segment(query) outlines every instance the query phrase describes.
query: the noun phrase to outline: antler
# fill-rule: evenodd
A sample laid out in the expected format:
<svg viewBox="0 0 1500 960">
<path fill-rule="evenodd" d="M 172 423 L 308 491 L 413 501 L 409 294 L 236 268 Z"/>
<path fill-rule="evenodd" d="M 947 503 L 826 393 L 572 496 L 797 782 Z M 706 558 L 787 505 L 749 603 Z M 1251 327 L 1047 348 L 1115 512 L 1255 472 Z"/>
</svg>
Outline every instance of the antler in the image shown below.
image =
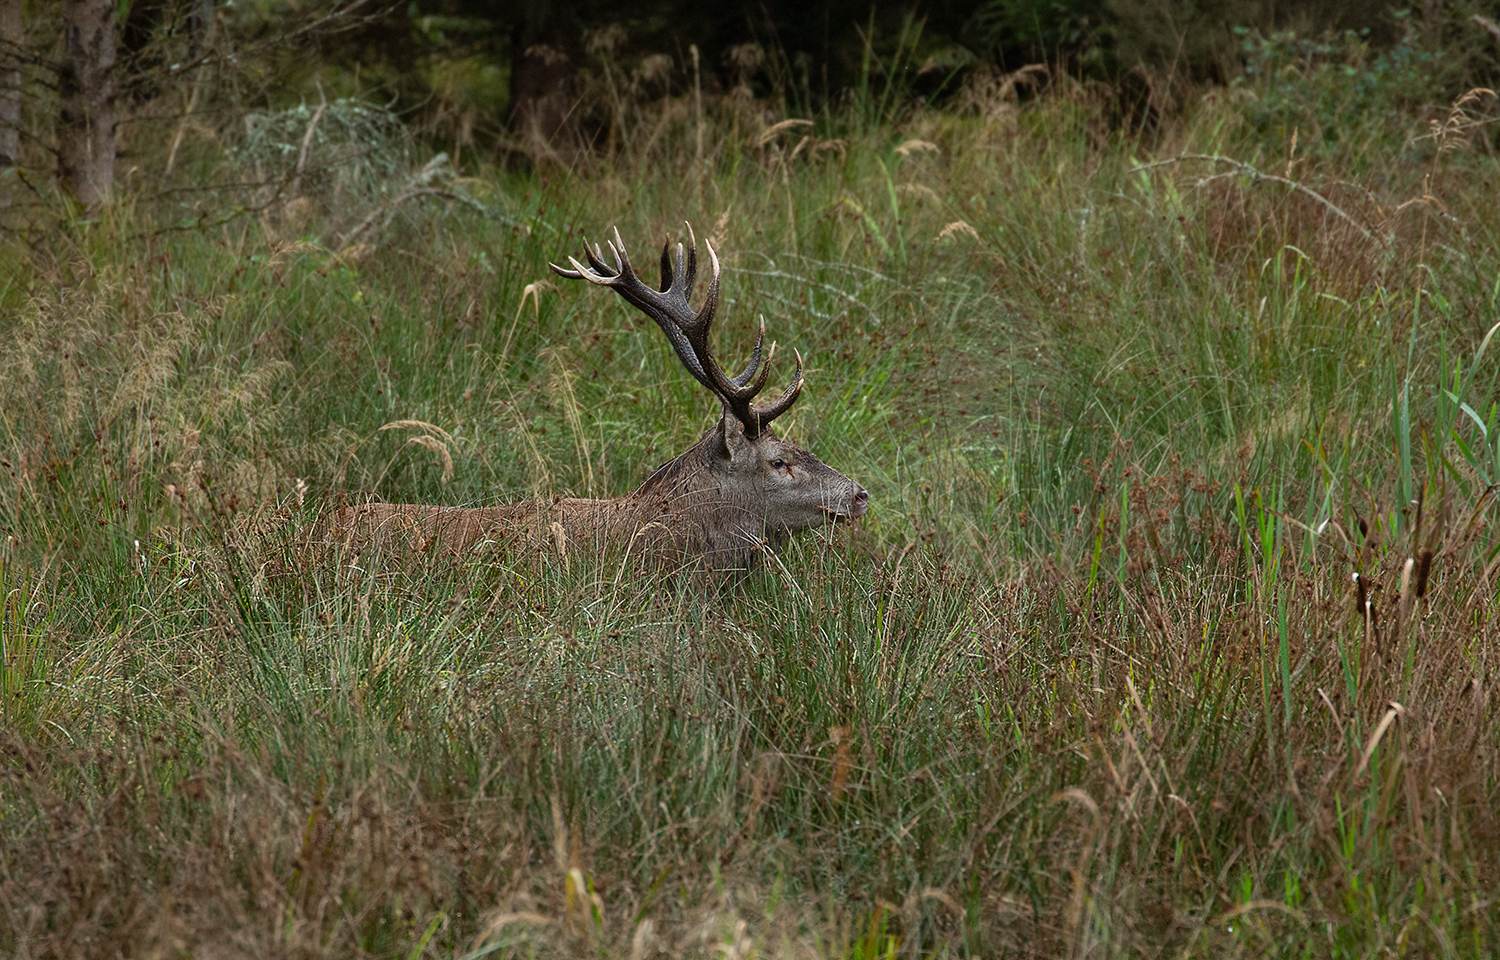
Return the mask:
<svg viewBox="0 0 1500 960">
<path fill-rule="evenodd" d="M 660 290 L 654 290 L 641 281 L 634 272 L 618 229 L 608 246 L 616 265 L 612 268 L 604 262 L 602 249 L 584 244 L 589 267 L 569 256 L 573 270 L 549 264 L 558 275 L 613 288 L 629 303 L 650 317 L 663 330 L 683 365 L 704 386 L 718 397 L 726 410 L 742 424 L 747 435 L 753 439 L 770 423 L 793 405 L 804 384 L 802 358 L 796 350 L 797 370 L 795 380 L 776 402 L 758 407 L 750 402 L 764 389 L 776 346 L 774 341 L 761 364 L 765 325 L 761 318 L 749 363 L 737 377 L 726 377 L 710 350 L 709 333 L 719 298 L 720 266 L 711 244 L 705 240 L 712 271 L 703 306 L 695 313 L 689 303 L 697 275 L 696 238 L 688 224 L 689 244 L 684 261 L 684 246 L 679 242 L 673 259 L 670 241 L 662 249 Z"/>
</svg>

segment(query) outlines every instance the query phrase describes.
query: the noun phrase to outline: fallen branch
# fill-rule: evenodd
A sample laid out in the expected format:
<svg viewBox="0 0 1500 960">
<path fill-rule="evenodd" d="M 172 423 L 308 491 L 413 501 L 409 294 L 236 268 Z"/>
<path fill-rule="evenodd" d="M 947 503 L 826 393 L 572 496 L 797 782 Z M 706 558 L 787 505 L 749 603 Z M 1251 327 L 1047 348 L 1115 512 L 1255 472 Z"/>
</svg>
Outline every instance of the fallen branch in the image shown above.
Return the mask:
<svg viewBox="0 0 1500 960">
<path fill-rule="evenodd" d="M 419 188 L 404 192 L 369 215 L 341 238 L 341 246 L 347 247 L 373 226 L 377 220 L 384 216 L 387 223 L 398 205 L 408 200 L 424 196 L 436 196 L 451 200 L 461 199 L 450 191 L 439 188 Z"/>
<path fill-rule="evenodd" d="M 305 169 L 314 135 L 318 124 L 328 106 L 326 102 L 320 104 L 310 120 L 301 145 L 295 170 L 288 192 L 288 200 L 295 200 L 300 192 L 300 185 Z"/>
<path fill-rule="evenodd" d="M 1365 239 L 1373 239 L 1374 233 L 1336 205 L 1314 190 L 1294 180 L 1265 173 L 1250 165 L 1234 159 L 1218 155 L 1184 154 L 1179 156 L 1136 166 L 1130 170 L 1130 174 L 1191 160 L 1199 160 L 1228 165 L 1256 181 L 1268 181 L 1286 186 L 1313 199 L 1331 212 L 1357 229 Z"/>
</svg>

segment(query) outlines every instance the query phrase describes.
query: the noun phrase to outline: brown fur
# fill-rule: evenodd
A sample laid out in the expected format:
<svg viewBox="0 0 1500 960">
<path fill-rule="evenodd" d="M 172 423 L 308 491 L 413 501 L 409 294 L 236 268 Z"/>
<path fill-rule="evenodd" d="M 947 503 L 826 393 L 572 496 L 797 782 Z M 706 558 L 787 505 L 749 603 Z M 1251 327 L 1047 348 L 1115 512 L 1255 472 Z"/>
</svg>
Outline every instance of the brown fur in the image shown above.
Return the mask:
<svg viewBox="0 0 1500 960">
<path fill-rule="evenodd" d="M 551 551 L 563 556 L 625 550 L 665 566 L 703 557 L 713 569 L 749 568 L 765 547 L 778 547 L 789 534 L 814 526 L 850 519 L 864 513 L 863 490 L 804 450 L 766 430 L 754 441 L 741 437 L 724 442 L 719 425 L 680 456 L 660 467 L 633 493 L 610 500 L 566 498 L 473 508 L 377 503 L 344 507 L 325 517 L 315 529 L 314 542 L 351 548 L 407 549 L 437 555 L 463 556 L 478 552 Z M 780 495 L 766 496 L 766 480 L 776 480 Z M 784 469 L 758 469 L 777 459 L 788 463 Z"/>
</svg>

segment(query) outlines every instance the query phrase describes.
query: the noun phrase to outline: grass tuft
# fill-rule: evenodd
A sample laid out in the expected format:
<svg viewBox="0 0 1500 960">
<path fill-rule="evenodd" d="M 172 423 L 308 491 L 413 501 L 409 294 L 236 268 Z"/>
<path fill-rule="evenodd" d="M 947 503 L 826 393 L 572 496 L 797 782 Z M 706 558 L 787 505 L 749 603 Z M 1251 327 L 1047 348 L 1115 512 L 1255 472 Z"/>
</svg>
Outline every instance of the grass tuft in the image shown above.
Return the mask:
<svg viewBox="0 0 1500 960">
<path fill-rule="evenodd" d="M 1115 129 L 1100 95 L 1061 77 L 1021 104 L 1022 70 L 937 113 L 896 97 L 874 68 L 848 110 L 804 121 L 742 96 L 707 105 L 664 99 L 651 123 L 563 172 L 484 170 L 462 184 L 471 203 L 417 195 L 394 146 L 345 186 L 304 178 L 299 208 L 168 233 L 180 212 L 127 198 L 102 218 L 8 246 L 0 395 L 0 950 L 18 955 L 632 956 L 1356 955 L 1493 951 L 1500 824 L 1494 700 L 1497 434 L 1495 170 L 1479 119 L 1493 98 L 1467 97 L 1427 128 L 1418 109 L 1359 116 L 1342 139 L 1272 124 L 1327 97 L 1263 73 L 1138 137 Z M 718 415 L 650 323 L 621 304 L 550 284 L 546 265 L 614 225 L 628 238 L 675 237 L 684 218 L 711 235 L 726 264 L 720 352 L 743 353 L 756 315 L 808 360 L 808 388 L 786 431 L 872 493 L 863 524 L 797 540 L 739 588 L 719 595 L 579 555 L 383 563 L 298 548 L 320 512 L 360 498 L 484 505 L 535 496 L 624 494 Z M 268 113 L 284 141 L 312 121 Z M 887 77 L 917 48 L 909 23 Z"/>
</svg>

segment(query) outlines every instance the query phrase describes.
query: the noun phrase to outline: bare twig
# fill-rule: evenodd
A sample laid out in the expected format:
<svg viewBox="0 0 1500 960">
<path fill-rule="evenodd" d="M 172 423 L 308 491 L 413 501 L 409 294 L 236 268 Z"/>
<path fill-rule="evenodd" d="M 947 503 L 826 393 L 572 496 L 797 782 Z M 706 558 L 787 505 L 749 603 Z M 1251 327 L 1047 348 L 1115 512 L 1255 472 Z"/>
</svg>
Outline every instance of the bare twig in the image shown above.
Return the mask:
<svg viewBox="0 0 1500 960">
<path fill-rule="evenodd" d="M 170 149 L 163 176 L 170 176 L 175 166 L 175 161 L 196 107 L 203 81 L 204 74 L 200 73 L 195 76 L 187 104 L 173 139 Z"/>
<path fill-rule="evenodd" d="M 315 131 L 320 120 L 327 108 L 327 102 L 320 104 L 310 120 L 301 145 L 298 158 L 293 177 L 287 192 L 288 201 L 296 199 L 300 192 L 300 185 L 306 165 Z"/>
<path fill-rule="evenodd" d="M 307 35 L 329 36 L 354 30 L 367 25 L 390 13 L 395 5 L 388 6 L 355 16 L 363 8 L 372 7 L 372 0 L 352 0 L 286 33 L 269 32 L 264 38 L 244 42 L 229 52 L 209 50 L 191 59 L 151 67 L 121 79 L 120 94 L 129 94 L 141 85 L 152 82 L 164 74 L 182 76 L 209 66 L 235 62 L 274 47 L 283 47 Z M 55 72 L 57 65 L 42 61 L 37 62 Z"/>
<path fill-rule="evenodd" d="M 245 216 L 251 216 L 263 213 L 278 203 L 284 194 L 287 181 L 283 180 L 271 197 L 261 204 L 247 206 L 237 206 L 225 214 L 217 215 L 209 211 L 202 212 L 195 220 L 138 232 L 131 235 L 131 239 L 149 239 L 170 233 L 181 232 L 200 231 L 221 226 Z M 257 184 L 245 184 L 245 186 L 263 186 L 270 185 L 268 181 Z"/>
<path fill-rule="evenodd" d="M 1183 155 L 1136 166 L 1130 170 L 1130 174 L 1188 161 L 1204 161 L 1228 165 L 1255 181 L 1268 181 L 1286 186 L 1313 199 L 1335 215 L 1357 229 L 1365 239 L 1373 239 L 1373 232 L 1318 192 L 1296 181 L 1287 178 L 1264 173 L 1251 165 L 1231 158 L 1218 155 L 1194 154 Z"/>
<path fill-rule="evenodd" d="M 460 199 L 450 191 L 438 188 L 418 188 L 403 193 L 370 214 L 341 239 L 342 246 L 347 246 L 352 243 L 367 231 L 384 215 L 387 219 L 394 214 L 396 206 L 408 200 L 423 196 L 436 196 L 451 200 Z"/>
</svg>

